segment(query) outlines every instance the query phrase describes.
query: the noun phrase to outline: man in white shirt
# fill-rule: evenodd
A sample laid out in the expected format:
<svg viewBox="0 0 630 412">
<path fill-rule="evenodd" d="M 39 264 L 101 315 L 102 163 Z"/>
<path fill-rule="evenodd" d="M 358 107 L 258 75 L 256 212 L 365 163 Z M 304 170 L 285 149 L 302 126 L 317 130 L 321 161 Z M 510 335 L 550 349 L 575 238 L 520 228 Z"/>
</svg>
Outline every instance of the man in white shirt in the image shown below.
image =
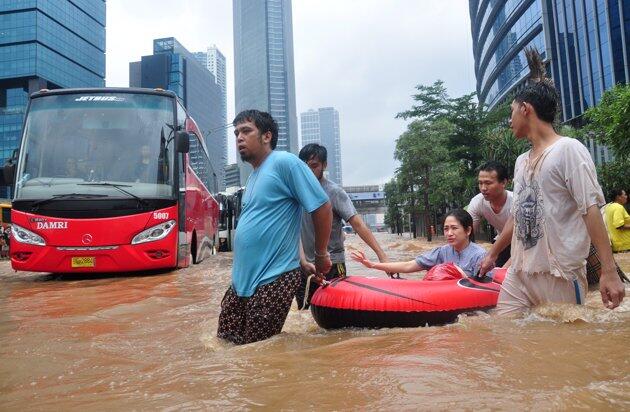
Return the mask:
<svg viewBox="0 0 630 412">
<path fill-rule="evenodd" d="M 467 209 L 473 220 L 473 230 L 478 234 L 481 218 L 484 218 L 497 231 L 497 235 L 493 241 L 493 244 L 499 238 L 505 224 L 511 216 L 513 193 L 505 189 L 508 179 L 507 169 L 501 164 L 493 160 L 481 166 L 478 177 L 480 193 L 471 199 Z M 593 285 L 599 283 L 601 264 L 595 248 L 591 246 L 586 262 L 586 273 L 588 284 Z M 497 255 L 495 267 L 509 267 L 511 252 L 510 243 Z M 628 282 L 627 277 L 617 264 L 615 263 L 618 274 L 622 280 Z"/>
<path fill-rule="evenodd" d="M 515 166 L 513 215 L 504 226 L 504 231 L 481 263 L 481 274 L 491 269 L 498 253 L 512 240 L 512 262 L 502 286 L 496 310 L 501 314 L 517 313 L 545 303 L 583 303 L 587 288 L 584 259 L 588 254 L 591 241 L 595 247 L 601 260 L 600 292 L 604 305 L 611 310 L 619 305 L 625 296 L 625 289 L 617 274 L 610 246 L 599 208 L 605 201 L 598 182 L 594 164 L 586 148 L 577 140 L 557 135 L 552 124 L 558 111 L 559 97 L 551 80 L 545 77 L 544 63 L 536 50 L 527 48 L 526 53 L 531 71 L 529 83 L 516 95 L 511 105 L 510 126 L 516 138 L 526 138 L 533 147 L 517 159 Z"/>
<path fill-rule="evenodd" d="M 495 161 L 489 161 L 480 168 L 478 176 L 478 182 L 480 193 L 473 197 L 468 205 L 467 210 L 473 219 L 473 227 L 474 233 L 478 233 L 482 217 L 496 230 L 498 238 L 510 216 L 512 204 L 512 192 L 505 189 L 508 179 L 508 173 L 506 167 Z M 510 259 L 510 245 L 500 252 L 495 263 L 497 267 L 503 267 Z"/>
</svg>

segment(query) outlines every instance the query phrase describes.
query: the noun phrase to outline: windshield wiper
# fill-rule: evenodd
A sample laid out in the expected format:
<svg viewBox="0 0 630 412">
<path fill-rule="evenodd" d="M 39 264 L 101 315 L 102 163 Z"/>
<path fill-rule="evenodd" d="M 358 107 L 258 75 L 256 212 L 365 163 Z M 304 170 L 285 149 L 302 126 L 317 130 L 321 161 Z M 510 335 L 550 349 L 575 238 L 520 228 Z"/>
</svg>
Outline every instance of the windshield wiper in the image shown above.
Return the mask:
<svg viewBox="0 0 630 412">
<path fill-rule="evenodd" d="M 87 199 L 94 198 L 109 197 L 108 195 L 104 194 L 75 193 L 69 193 L 65 194 L 56 194 L 49 198 L 44 199 L 33 202 L 31 206 L 32 211 L 37 211 L 38 207 L 44 204 L 59 200 L 68 199 Z"/>
<path fill-rule="evenodd" d="M 91 183 L 79 183 L 76 185 L 89 186 L 99 186 L 112 187 L 129 196 L 137 200 L 143 207 L 148 208 L 150 204 L 145 200 L 134 194 L 122 188 L 125 187 L 132 187 L 132 185 L 115 184 L 108 182 L 93 182 Z"/>
</svg>

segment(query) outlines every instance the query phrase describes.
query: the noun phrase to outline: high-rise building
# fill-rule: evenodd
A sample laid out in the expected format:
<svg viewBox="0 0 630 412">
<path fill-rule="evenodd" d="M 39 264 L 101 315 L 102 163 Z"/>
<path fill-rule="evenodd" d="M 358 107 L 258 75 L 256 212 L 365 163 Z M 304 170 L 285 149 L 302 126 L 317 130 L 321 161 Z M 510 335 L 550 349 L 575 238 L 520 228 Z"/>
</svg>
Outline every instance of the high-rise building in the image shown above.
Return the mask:
<svg viewBox="0 0 630 412">
<path fill-rule="evenodd" d="M 224 142 L 224 151 L 223 155 L 224 159 L 224 164 L 227 164 L 227 144 L 228 140 L 227 113 L 227 90 L 226 67 L 226 58 L 217 47 L 216 45 L 207 48 L 206 52 L 199 52 L 193 53 L 197 60 L 213 74 L 216 82 L 220 86 L 222 97 L 222 122 L 225 127 L 218 130 L 213 131 L 213 133 L 220 134 Z M 227 187 L 227 182 L 224 183 Z"/>
<path fill-rule="evenodd" d="M 279 124 L 279 136 L 276 150 L 283 150 L 298 153 L 298 138 L 295 99 L 295 90 L 291 0 L 233 0 L 234 41 L 235 59 L 235 105 L 236 113 L 246 109 L 256 109 L 269 112 Z M 243 163 L 238 157 L 241 181 L 243 185 L 251 172 L 251 165 Z"/>
<path fill-rule="evenodd" d="M 222 52 L 218 49 L 216 45 L 213 45 L 207 48 L 206 52 L 199 52 L 193 53 L 197 60 L 213 74 L 217 83 L 223 90 L 227 90 L 226 69 L 226 59 Z"/>
<path fill-rule="evenodd" d="M 210 191 L 221 190 L 225 189 L 226 141 L 221 132 L 225 125 L 224 115 L 222 109 L 222 94 L 213 74 L 200 64 L 193 54 L 186 50 L 174 37 L 157 39 L 153 40 L 153 55 L 142 56 L 141 61 L 130 63 L 130 87 L 161 88 L 175 92 L 197 124 L 204 137 L 208 150 L 216 187 L 209 187 Z"/>
<path fill-rule="evenodd" d="M 547 63 L 548 69 L 561 96 L 562 110 L 562 121 L 579 126 L 582 114 L 590 107 L 598 104 L 604 91 L 619 83 L 630 83 L 630 0 L 469 0 L 477 90 L 480 102 L 492 108 L 510 96 L 512 92 L 522 86 L 529 72 L 523 50 L 528 46 L 535 47 Z M 611 159 L 607 149 L 590 140 L 585 142 L 597 164 Z"/>
<path fill-rule="evenodd" d="M 83 0 L 79 1 L 63 0 L 54 1 L 32 0 L 30 1 L 0 1 L 0 161 L 2 165 L 19 146 L 24 116 L 29 94 L 44 88 L 52 89 L 76 87 L 103 87 L 105 83 L 105 36 L 106 6 L 104 0 Z M 0 196 L 8 197 L 7 188 L 0 188 Z"/>
<path fill-rule="evenodd" d="M 226 166 L 226 188 L 235 187 L 241 187 L 240 181 L 239 170 L 237 163 L 233 163 Z"/>
<path fill-rule="evenodd" d="M 326 107 L 301 113 L 301 127 L 302 147 L 310 143 L 316 143 L 326 147 L 328 155 L 326 177 L 336 183 L 342 185 L 341 149 L 340 144 L 339 117 L 338 111 L 331 107 Z"/>
<path fill-rule="evenodd" d="M 548 60 L 547 48 L 545 44 L 545 34 L 543 30 L 543 12 L 540 0 L 513 0 L 509 1 L 493 0 L 469 0 L 473 39 L 473 49 L 475 60 L 475 70 L 477 81 L 477 91 L 480 102 L 492 108 L 524 81 L 529 72 L 528 66 L 523 51 L 528 46 L 536 48 L 543 57 Z"/>
</svg>

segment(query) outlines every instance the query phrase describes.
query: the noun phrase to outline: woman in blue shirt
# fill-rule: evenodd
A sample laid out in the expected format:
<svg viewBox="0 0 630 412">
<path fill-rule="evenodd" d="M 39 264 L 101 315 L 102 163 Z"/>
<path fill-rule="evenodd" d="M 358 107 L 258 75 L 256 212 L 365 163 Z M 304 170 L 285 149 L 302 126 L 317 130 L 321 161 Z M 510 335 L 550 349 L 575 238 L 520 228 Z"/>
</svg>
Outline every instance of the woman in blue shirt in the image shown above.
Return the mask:
<svg viewBox="0 0 630 412">
<path fill-rule="evenodd" d="M 455 209 L 448 214 L 444 222 L 444 234 L 448 243 L 444 246 L 438 247 L 417 257 L 413 260 L 405 262 L 373 262 L 367 259 L 363 252 L 354 250 L 351 254 L 352 259 L 368 267 L 391 273 L 408 273 L 431 269 L 434 266 L 444 263 L 452 263 L 458 266 L 470 277 L 474 276 L 486 251 L 480 246 L 474 243 L 473 222 L 471 215 L 463 209 Z"/>
</svg>

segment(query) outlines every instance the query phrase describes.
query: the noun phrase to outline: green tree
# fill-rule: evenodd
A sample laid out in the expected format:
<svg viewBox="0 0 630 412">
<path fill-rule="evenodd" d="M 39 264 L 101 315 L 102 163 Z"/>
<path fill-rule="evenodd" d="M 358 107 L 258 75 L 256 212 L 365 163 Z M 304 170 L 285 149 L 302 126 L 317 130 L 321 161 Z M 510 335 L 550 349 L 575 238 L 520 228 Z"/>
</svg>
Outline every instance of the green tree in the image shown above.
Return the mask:
<svg viewBox="0 0 630 412">
<path fill-rule="evenodd" d="M 403 204 L 402 210 L 412 216 L 414 232 L 418 232 L 420 213 L 424 218 L 424 228 L 429 229 L 432 219 L 437 225 L 437 218 L 449 209 L 465 206 L 476 192 L 476 172 L 481 163 L 493 159 L 503 163 L 512 170 L 517 156 L 527 150 L 528 142 L 514 139 L 507 123 L 510 113 L 510 103 L 503 104 L 491 111 L 486 111 L 476 100 L 474 93 L 453 98 L 449 96 L 443 82 L 439 80 L 431 85 L 418 85 L 413 96 L 414 102 L 411 109 L 398 113 L 396 117 L 413 120 L 406 131 L 397 140 L 395 158 L 401 162 L 396 172 L 396 185 L 391 187 L 391 191 L 397 191 L 400 196 L 397 205 Z M 387 214 L 392 221 L 396 216 L 393 210 Z"/>
<path fill-rule="evenodd" d="M 443 81 L 437 80 L 434 84 L 429 86 L 421 85 L 416 86 L 417 93 L 411 97 L 419 104 L 414 104 L 411 109 L 397 114 L 395 118 L 400 118 L 404 119 L 415 118 L 429 121 L 433 121 L 447 117 L 450 112 L 451 102 L 446 90 Z"/>
<path fill-rule="evenodd" d="M 630 85 L 618 85 L 604 93 L 598 105 L 589 109 L 585 114 L 585 118 L 589 123 L 585 129 L 589 134 L 594 136 L 598 141 L 612 149 L 616 159 L 623 162 L 630 159 Z"/>
<path fill-rule="evenodd" d="M 446 143 L 448 137 L 452 132 L 453 126 L 448 120 L 443 119 L 434 121 L 416 120 L 409 124 L 407 130 L 397 139 L 396 148 L 394 156 L 401 164 L 397 171 L 397 176 L 401 184 L 401 188 L 406 189 L 405 194 L 406 205 L 410 206 L 413 211 L 412 216 L 418 233 L 418 216 L 414 205 L 421 205 L 425 230 L 431 226 L 431 217 L 433 213 L 432 205 L 440 201 L 444 194 L 443 188 L 437 187 L 432 183 L 434 179 L 439 180 L 449 162 L 443 161 L 448 158 Z M 431 242 L 432 238 L 430 230 L 426 230 L 427 240 Z"/>
<path fill-rule="evenodd" d="M 614 156 L 614 160 L 598 167 L 598 175 L 599 181 L 606 195 L 614 188 L 628 189 L 628 179 L 630 167 L 630 85 L 618 85 L 604 93 L 598 105 L 587 110 L 584 116 L 588 123 L 581 131 L 583 137 L 592 137 L 612 150 Z"/>
<path fill-rule="evenodd" d="M 418 119 L 430 122 L 447 120 L 454 126 L 445 142 L 449 150 L 448 155 L 450 159 L 464 163 L 468 169 L 474 169 L 478 164 L 481 158 L 479 147 L 480 139 L 489 119 L 486 112 L 478 104 L 475 99 L 475 92 L 455 98 L 449 96 L 443 82 L 439 80 L 430 86 L 420 85 L 416 86 L 417 93 L 412 96 L 417 103 L 409 110 L 398 113 L 397 118 L 410 119 Z"/>
<path fill-rule="evenodd" d="M 508 127 L 501 126 L 486 130 L 482 140 L 482 151 L 484 159 L 497 161 L 507 167 L 510 176 L 513 177 L 515 161 L 519 155 L 529 149 L 529 143 L 524 139 L 520 140 L 515 138 L 512 132 Z"/>
<path fill-rule="evenodd" d="M 475 93 L 471 93 L 457 98 L 450 99 L 450 107 L 447 118 L 453 125 L 453 130 L 448 140 L 448 148 L 451 159 L 461 162 L 465 172 L 474 172 L 482 160 L 481 146 L 480 144 L 484 129 L 487 127 L 488 117 L 475 100 Z"/>
<path fill-rule="evenodd" d="M 484 160 L 482 140 L 486 130 L 498 121 L 497 118 L 504 114 L 496 111 L 487 112 L 477 103 L 474 92 L 455 98 L 449 96 L 443 82 L 439 80 L 430 86 L 420 85 L 416 87 L 417 93 L 412 96 L 416 103 L 409 110 L 399 113 L 396 117 L 406 119 L 418 119 L 429 122 L 448 121 L 452 126 L 445 142 L 447 149 L 445 161 L 457 163 L 456 170 L 467 184 L 476 177 L 476 169 Z M 474 187 L 470 191 L 467 187 L 459 191 L 463 196 L 474 192 Z"/>
<path fill-rule="evenodd" d="M 406 215 L 403 210 L 405 200 L 402 195 L 396 178 L 394 177 L 384 186 L 385 198 L 387 209 L 384 220 L 386 225 L 388 225 L 393 232 L 397 233 L 401 233 L 405 231 Z"/>
</svg>

